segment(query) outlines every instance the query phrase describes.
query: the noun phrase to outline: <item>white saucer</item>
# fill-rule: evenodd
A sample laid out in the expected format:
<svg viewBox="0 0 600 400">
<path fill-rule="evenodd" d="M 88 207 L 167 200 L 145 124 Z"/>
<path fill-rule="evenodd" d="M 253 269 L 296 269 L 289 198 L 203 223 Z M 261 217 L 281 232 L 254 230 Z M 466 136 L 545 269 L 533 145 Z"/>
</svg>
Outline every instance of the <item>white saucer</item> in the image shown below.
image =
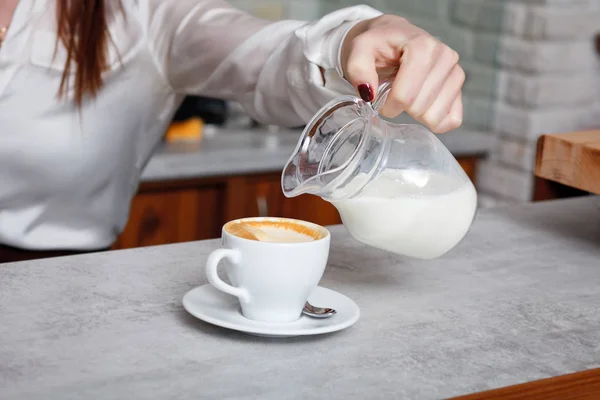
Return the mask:
<svg viewBox="0 0 600 400">
<path fill-rule="evenodd" d="M 338 314 L 326 319 L 315 319 L 303 315 L 299 320 L 287 323 L 270 323 L 255 321 L 245 318 L 241 313 L 239 303 L 237 298 L 219 291 L 209 283 L 191 290 L 183 297 L 183 306 L 191 315 L 204 321 L 218 326 L 259 336 L 274 337 L 289 337 L 330 333 L 344 329 L 354 324 L 360 318 L 360 310 L 354 301 L 339 293 L 323 287 L 317 287 L 308 300 L 314 305 L 335 308 Z"/>
</svg>

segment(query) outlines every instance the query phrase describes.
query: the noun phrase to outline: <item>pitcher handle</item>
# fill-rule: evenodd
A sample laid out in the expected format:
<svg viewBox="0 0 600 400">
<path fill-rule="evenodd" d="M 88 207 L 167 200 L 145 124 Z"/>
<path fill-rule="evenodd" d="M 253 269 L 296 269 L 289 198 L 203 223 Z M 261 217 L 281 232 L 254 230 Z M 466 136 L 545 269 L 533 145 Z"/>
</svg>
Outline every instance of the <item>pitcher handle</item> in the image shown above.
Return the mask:
<svg viewBox="0 0 600 400">
<path fill-rule="evenodd" d="M 372 103 L 372 108 L 378 113 L 383 105 L 384 105 L 392 88 L 393 80 L 385 80 L 379 87 L 377 99 Z"/>
</svg>

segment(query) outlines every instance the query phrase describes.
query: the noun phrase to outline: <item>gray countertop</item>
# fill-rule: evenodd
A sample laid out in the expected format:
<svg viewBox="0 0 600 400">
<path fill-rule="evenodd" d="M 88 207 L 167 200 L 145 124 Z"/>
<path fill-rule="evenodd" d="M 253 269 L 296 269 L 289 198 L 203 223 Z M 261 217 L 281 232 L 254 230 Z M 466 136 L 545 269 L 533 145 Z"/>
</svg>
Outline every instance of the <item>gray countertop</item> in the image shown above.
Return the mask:
<svg viewBox="0 0 600 400">
<path fill-rule="evenodd" d="M 145 168 L 142 175 L 142 181 L 155 181 L 177 179 L 194 178 L 281 171 L 294 150 L 302 132 L 298 130 L 282 130 L 278 132 L 269 132 L 265 130 L 223 130 L 213 136 L 209 135 L 199 142 L 162 143 Z M 455 156 L 468 155 L 482 155 L 487 153 L 493 144 L 493 137 L 477 132 L 460 130 L 451 133 L 437 136 Z"/>
<path fill-rule="evenodd" d="M 430 261 L 410 260 L 358 244 L 340 226 L 332 228 L 331 260 L 321 285 L 340 291 L 354 299 L 361 308 L 361 318 L 355 326 L 336 334 L 300 339 L 262 339 L 208 325 L 189 316 L 181 306 L 181 298 L 190 289 L 206 282 L 202 267 L 208 253 L 220 244 L 216 240 L 1 265 L 0 275 L 0 399 L 378 399 L 434 399 L 500 387 L 600 366 L 600 197 L 578 199 L 480 211 L 468 236 L 458 247 L 441 259 Z"/>
</svg>

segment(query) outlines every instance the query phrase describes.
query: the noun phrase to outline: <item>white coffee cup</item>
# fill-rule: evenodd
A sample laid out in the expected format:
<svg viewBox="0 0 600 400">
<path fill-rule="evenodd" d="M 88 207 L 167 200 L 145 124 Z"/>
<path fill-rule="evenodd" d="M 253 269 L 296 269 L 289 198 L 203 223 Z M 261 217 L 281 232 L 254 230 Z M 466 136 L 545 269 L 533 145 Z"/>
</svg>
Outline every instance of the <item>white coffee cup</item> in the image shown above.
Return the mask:
<svg viewBox="0 0 600 400">
<path fill-rule="evenodd" d="M 247 218 L 232 221 L 224 225 L 222 231 L 222 248 L 211 252 L 206 263 L 206 273 L 208 280 L 214 287 L 239 298 L 242 314 L 248 319 L 267 322 L 291 322 L 300 318 L 304 304 L 319 282 L 324 272 L 329 254 L 330 234 L 328 230 L 318 225 L 308 222 L 284 218 Z M 226 268 L 226 273 L 231 285 L 223 281 L 218 274 L 218 265 L 222 261 Z"/>
</svg>

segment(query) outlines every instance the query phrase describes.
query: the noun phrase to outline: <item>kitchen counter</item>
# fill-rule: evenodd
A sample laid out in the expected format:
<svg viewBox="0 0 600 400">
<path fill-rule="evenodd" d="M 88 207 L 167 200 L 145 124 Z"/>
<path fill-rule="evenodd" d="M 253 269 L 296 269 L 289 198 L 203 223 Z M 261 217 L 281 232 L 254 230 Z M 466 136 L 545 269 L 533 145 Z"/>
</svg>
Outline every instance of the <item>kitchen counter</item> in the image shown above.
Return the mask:
<svg viewBox="0 0 600 400">
<path fill-rule="evenodd" d="M 411 260 L 362 245 L 350 238 L 341 225 L 332 228 L 331 258 L 321 285 L 340 291 L 355 300 L 361 308 L 361 319 L 351 328 L 333 335 L 283 340 L 258 338 L 208 325 L 189 316 L 180 305 L 184 293 L 205 282 L 202 266 L 208 254 L 220 244 L 217 240 L 136 249 L 4 265 L 0 266 L 0 398 L 12 399 L 280 399 L 434 399 L 470 393 L 600 366 L 600 197 L 591 197 L 480 211 L 470 233 L 460 245 L 441 259 L 426 261 Z"/>
<path fill-rule="evenodd" d="M 239 174 L 281 171 L 295 148 L 302 130 L 281 130 L 276 133 L 258 129 L 245 131 L 227 130 L 220 130 L 214 135 L 207 135 L 201 142 L 162 143 L 156 151 L 143 172 L 142 182 L 192 178 L 201 178 Z M 437 136 L 456 157 L 461 156 L 485 155 L 493 144 L 493 137 L 480 133 L 461 130 L 451 133 Z"/>
</svg>

